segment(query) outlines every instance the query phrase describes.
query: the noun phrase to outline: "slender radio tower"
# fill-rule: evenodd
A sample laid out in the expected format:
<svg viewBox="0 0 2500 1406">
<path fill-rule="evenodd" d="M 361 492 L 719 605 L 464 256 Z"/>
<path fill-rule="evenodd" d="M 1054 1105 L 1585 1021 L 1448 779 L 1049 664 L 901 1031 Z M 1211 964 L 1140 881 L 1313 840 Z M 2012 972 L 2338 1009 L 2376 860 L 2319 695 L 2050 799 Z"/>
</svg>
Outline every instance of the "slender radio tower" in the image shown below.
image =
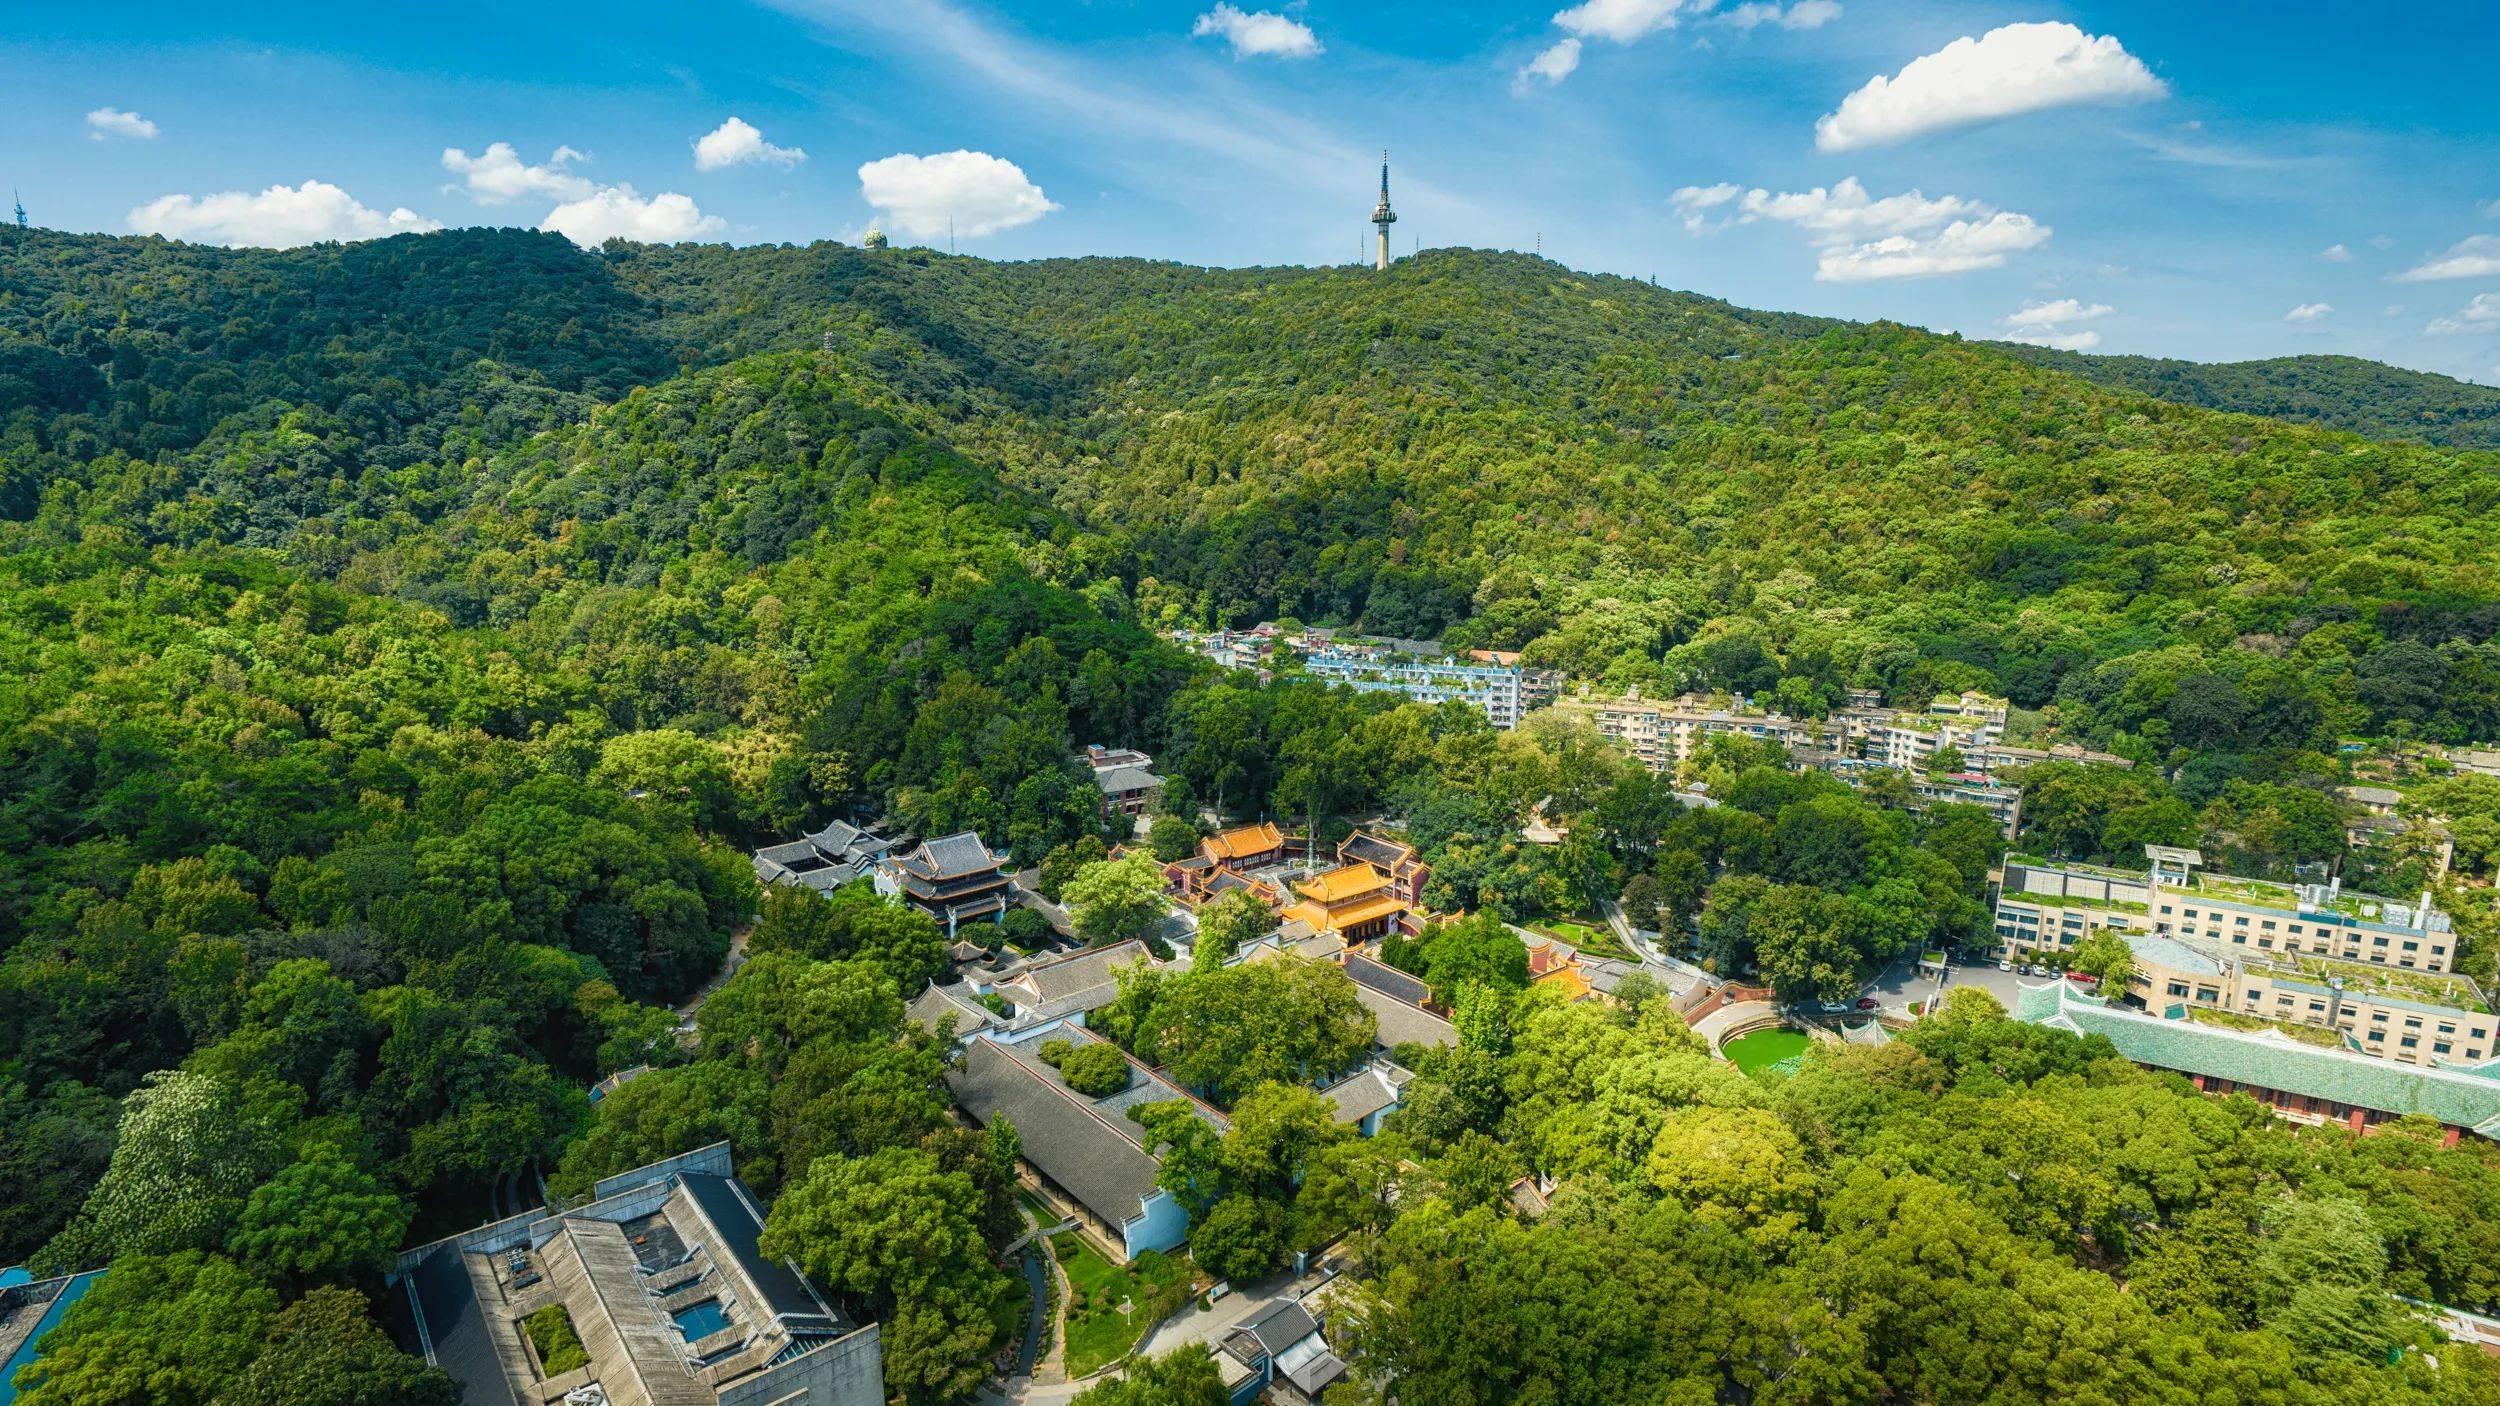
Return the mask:
<svg viewBox="0 0 2500 1406">
<path fill-rule="evenodd" d="M 23 229 L 28 227 L 28 215 L 16 190 L 13 186 L 12 197 L 15 224 L 18 228 Z"/>
<path fill-rule="evenodd" d="M 1398 219 L 1390 204 L 1388 177 L 1388 154 L 1384 148 L 1381 172 L 1380 198 L 1370 219 L 1377 231 L 1376 268 L 1385 270 L 1391 263 L 1390 226 Z"/>
</svg>

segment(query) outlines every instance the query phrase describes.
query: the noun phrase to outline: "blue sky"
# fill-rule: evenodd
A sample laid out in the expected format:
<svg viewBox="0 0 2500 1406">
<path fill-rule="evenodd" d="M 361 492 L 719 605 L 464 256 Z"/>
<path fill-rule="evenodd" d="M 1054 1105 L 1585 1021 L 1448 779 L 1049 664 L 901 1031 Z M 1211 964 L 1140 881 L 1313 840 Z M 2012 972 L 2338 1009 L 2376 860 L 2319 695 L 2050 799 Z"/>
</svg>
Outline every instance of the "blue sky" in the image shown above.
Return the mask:
<svg viewBox="0 0 2500 1406">
<path fill-rule="evenodd" d="M 266 244 L 480 222 L 754 242 L 859 237 L 873 220 L 900 238 L 1002 258 L 1110 252 L 1229 265 L 1340 262 L 1362 249 L 1380 149 L 1393 153 L 1398 245 L 1510 247 L 1760 306 L 2199 360 L 2340 351 L 2494 383 L 2500 372 L 2500 108 L 2487 97 L 2500 6 L 1920 3 L 1916 0 L 1445 0 L 978 3 L 974 0 L 607 1 L 597 4 L 19 6 L 0 42 L 0 173 L 45 226 Z"/>
</svg>

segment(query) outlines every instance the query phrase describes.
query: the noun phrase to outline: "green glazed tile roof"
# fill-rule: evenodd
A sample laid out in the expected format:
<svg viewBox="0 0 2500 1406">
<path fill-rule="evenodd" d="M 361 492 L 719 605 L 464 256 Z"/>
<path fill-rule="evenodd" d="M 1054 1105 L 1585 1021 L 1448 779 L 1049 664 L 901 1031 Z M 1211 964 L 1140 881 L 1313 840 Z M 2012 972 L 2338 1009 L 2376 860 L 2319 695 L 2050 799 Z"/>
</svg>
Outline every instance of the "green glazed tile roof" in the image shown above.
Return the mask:
<svg viewBox="0 0 2500 1406">
<path fill-rule="evenodd" d="M 2025 1022 L 2107 1037 L 2123 1057 L 2140 1064 L 2317 1098 L 2394 1115 L 2420 1113 L 2488 1137 L 2500 1138 L 2500 1081 L 2455 1069 L 2423 1067 L 2333 1048 L 2308 1045 L 2278 1034 L 2249 1032 L 2160 1017 L 2107 1004 L 2057 983 L 2024 989 L 2012 1014 Z"/>
</svg>

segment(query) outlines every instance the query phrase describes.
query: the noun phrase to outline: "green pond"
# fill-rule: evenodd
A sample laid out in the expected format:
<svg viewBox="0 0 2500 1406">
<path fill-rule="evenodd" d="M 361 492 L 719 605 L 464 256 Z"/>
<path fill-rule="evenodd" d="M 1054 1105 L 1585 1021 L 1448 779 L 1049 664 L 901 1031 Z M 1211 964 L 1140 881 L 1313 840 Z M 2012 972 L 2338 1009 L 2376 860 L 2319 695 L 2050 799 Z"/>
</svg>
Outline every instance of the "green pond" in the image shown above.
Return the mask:
<svg viewBox="0 0 2500 1406">
<path fill-rule="evenodd" d="M 1802 1055 L 1809 1047 L 1810 1037 L 1802 1031 L 1775 1027 L 1752 1032 L 1721 1043 L 1721 1052 L 1731 1062 L 1747 1074 Z"/>
</svg>

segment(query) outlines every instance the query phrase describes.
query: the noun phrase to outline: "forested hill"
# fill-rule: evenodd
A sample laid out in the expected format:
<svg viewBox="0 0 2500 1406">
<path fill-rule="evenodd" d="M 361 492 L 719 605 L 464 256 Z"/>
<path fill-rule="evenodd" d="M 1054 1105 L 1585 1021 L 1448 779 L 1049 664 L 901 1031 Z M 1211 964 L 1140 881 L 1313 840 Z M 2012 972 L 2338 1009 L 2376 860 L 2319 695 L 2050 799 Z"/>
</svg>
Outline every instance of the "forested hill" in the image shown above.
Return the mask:
<svg viewBox="0 0 2500 1406">
<path fill-rule="evenodd" d="M 748 850 L 844 818 L 919 837 L 977 830 L 1105 943 L 1155 930 L 1161 884 L 1078 757 L 1089 742 L 1145 748 L 1168 783 L 1149 844 L 1186 854 L 1204 818 L 1398 826 L 1430 862 L 1429 907 L 1470 916 L 1398 951 L 1457 1013 L 1458 1049 L 1404 1053 L 1418 1076 L 1385 1140 L 1353 1140 L 1304 1079 L 1368 1053 L 1371 1019 L 1333 966 L 1254 963 L 1131 977 L 1098 1028 L 1237 1103 L 1222 1141 L 1194 1116 L 1163 1120 L 1201 1269 L 1243 1283 L 1347 1236 L 1354 1376 L 1411 1400 L 2458 1403 L 2500 1400 L 2500 1369 L 2436 1342 L 2390 1294 L 2500 1311 L 2500 1162 L 2413 1119 L 2369 1139 L 2284 1128 L 1964 994 L 1899 1043 L 1814 1054 L 1792 1084 L 1738 1075 L 1633 982 L 1620 1008 L 1555 1001 L 1508 925 L 1640 905 L 1784 1000 L 1841 1000 L 1901 954 L 1983 935 L 1999 825 L 1977 806 L 1916 806 L 1899 776 L 1859 789 L 1736 738 L 1699 759 L 1715 808 L 1559 718 L 1497 735 L 1479 710 L 1217 670 L 1167 633 L 1278 616 L 1523 652 L 1600 687 L 1739 690 L 1816 717 L 1858 688 L 1910 703 L 1968 687 L 2011 695 L 2025 734 L 2121 754 L 2133 768 L 2051 762 L 2023 774 L 2027 840 L 2103 861 L 2165 842 L 2268 876 L 2345 861 L 2343 738 L 2500 739 L 2500 454 L 2393 443 L 2111 390 L 1996 348 L 1901 328 L 1766 314 L 1516 255 L 1435 251 L 1391 268 L 1209 270 L 1120 259 L 998 264 L 907 249 L 573 246 L 550 233 L 461 231 L 271 253 L 0 228 L 0 1185 L 0 1264 L 109 1269 L 18 1383 L 26 1406 L 450 1403 L 369 1317 L 397 1250 L 499 1216 L 543 1174 L 558 1191 L 722 1139 L 773 1211 L 764 1239 L 879 1322 L 887 1386 L 904 1406 L 969 1400 L 1024 1317 L 995 1251 L 1019 1235 L 1015 1134 L 955 1123 L 943 1048 L 904 1007 L 951 964 L 947 932 L 917 910 L 756 885 Z M 2488 873 L 2500 828 L 2460 813 L 2458 866 Z M 1517 1220 L 1509 1188 L 1530 1175 L 1563 1183 L 1544 1220 Z M 1022 907 L 978 938 L 1037 946 L 1051 925 Z M 749 960 L 681 1020 L 744 932 Z M 2489 919 L 2451 900 L 2484 971 Z M 1522 844 L 1532 813 L 1567 838 Z"/>
<path fill-rule="evenodd" d="M 2205 363 L 2149 357 L 2088 354 L 2002 343 L 2025 360 L 2111 386 L 2185 404 L 2340 428 L 2375 438 L 2465 448 L 2500 449 L 2500 389 L 2348 356 L 2310 355 L 2230 363 Z"/>
</svg>

